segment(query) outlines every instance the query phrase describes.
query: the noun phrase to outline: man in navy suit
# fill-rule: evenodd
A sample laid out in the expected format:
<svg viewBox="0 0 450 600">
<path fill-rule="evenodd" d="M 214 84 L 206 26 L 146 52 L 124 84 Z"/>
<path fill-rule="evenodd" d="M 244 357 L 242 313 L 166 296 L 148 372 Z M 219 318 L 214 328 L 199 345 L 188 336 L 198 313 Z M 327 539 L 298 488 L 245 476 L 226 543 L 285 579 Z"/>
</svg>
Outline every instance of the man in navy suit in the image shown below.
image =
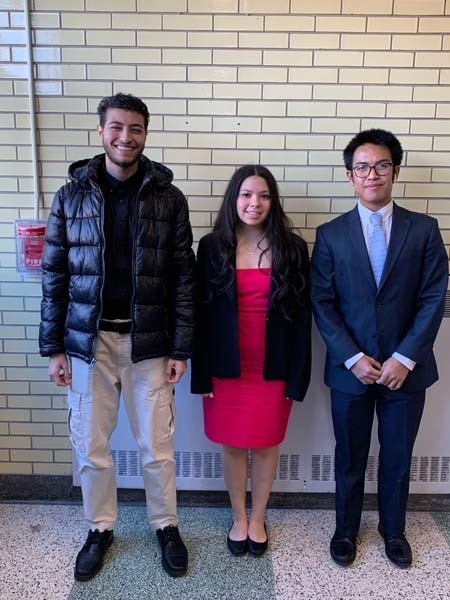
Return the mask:
<svg viewBox="0 0 450 600">
<path fill-rule="evenodd" d="M 356 557 L 356 539 L 360 524 L 364 491 L 364 482 L 374 414 L 376 409 L 380 447 L 378 481 L 379 532 L 384 539 L 386 554 L 393 563 L 402 568 L 410 566 L 412 559 L 411 548 L 404 534 L 412 451 L 423 411 L 426 389 L 439 378 L 432 346 L 442 318 L 448 278 L 447 256 L 436 220 L 429 216 L 405 210 L 392 202 L 392 187 L 399 174 L 403 151 L 399 141 L 392 133 L 378 128 L 361 132 L 350 141 L 343 153 L 347 176 L 359 199 L 354 209 L 319 227 L 312 259 L 312 296 L 316 323 L 327 347 L 325 382 L 331 389 L 332 416 L 335 436 L 336 530 L 330 545 L 331 556 L 340 565 L 349 566 Z"/>
</svg>

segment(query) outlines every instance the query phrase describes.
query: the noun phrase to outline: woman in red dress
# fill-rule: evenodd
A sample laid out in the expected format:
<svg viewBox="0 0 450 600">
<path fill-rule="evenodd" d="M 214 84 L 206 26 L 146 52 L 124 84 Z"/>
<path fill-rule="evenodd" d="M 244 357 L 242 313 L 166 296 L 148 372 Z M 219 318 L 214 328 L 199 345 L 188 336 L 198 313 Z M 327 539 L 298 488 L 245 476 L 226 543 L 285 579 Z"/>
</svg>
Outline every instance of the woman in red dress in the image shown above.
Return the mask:
<svg viewBox="0 0 450 600">
<path fill-rule="evenodd" d="M 241 555 L 248 551 L 255 555 L 262 555 L 267 548 L 268 540 L 265 524 L 265 512 L 278 461 L 278 446 L 284 439 L 293 400 L 302 401 L 309 385 L 311 356 L 310 340 L 311 316 L 309 293 L 309 263 L 306 243 L 292 231 L 292 225 L 281 206 L 276 180 L 268 169 L 259 165 L 246 165 L 236 171 L 230 181 L 212 232 L 200 240 L 197 258 L 198 266 L 199 305 L 192 363 L 192 391 L 203 395 L 205 433 L 210 440 L 222 444 L 222 466 L 232 508 L 233 522 L 227 538 L 228 547 L 233 554 Z M 246 496 L 248 455 L 251 451 L 251 492 L 252 504 L 249 519 L 246 513 Z"/>
</svg>

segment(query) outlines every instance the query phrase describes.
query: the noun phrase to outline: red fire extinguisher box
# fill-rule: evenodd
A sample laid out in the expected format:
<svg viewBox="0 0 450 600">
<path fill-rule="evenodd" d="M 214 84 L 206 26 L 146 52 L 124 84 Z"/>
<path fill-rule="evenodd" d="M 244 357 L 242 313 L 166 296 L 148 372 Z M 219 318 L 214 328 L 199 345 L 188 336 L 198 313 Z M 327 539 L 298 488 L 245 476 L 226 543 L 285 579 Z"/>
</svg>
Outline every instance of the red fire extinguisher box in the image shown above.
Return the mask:
<svg viewBox="0 0 450 600">
<path fill-rule="evenodd" d="M 29 220 L 22 219 L 15 222 L 16 240 L 16 267 L 18 272 L 25 273 L 36 274 L 40 272 L 41 266 L 41 261 L 45 238 L 46 220 Z"/>
</svg>

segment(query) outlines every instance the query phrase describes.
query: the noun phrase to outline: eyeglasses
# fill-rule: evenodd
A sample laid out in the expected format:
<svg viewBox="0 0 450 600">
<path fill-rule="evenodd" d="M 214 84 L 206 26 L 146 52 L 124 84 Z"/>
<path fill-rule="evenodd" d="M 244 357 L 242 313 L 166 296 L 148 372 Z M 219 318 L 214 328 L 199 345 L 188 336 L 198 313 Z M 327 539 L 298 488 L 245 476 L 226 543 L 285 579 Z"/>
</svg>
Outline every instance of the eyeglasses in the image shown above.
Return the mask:
<svg viewBox="0 0 450 600">
<path fill-rule="evenodd" d="M 364 163 L 358 164 L 351 169 L 354 175 L 360 178 L 368 177 L 372 170 L 373 169 L 377 175 L 381 176 L 389 174 L 391 171 L 393 166 L 392 162 L 382 161 L 372 166 L 368 164 Z"/>
</svg>

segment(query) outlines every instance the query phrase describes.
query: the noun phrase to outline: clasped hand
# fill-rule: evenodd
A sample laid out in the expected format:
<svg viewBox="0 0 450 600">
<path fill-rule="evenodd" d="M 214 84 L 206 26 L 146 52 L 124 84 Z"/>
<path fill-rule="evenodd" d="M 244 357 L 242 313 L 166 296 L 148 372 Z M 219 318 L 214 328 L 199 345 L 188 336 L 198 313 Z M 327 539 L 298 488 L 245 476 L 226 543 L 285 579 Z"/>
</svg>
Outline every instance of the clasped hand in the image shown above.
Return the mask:
<svg viewBox="0 0 450 600">
<path fill-rule="evenodd" d="M 398 390 L 403 384 L 409 371 L 407 367 L 391 356 L 382 364 L 370 356 L 365 355 L 355 363 L 351 369 L 352 372 L 363 384 L 370 385 L 374 383 L 387 386 L 390 390 Z"/>
</svg>

